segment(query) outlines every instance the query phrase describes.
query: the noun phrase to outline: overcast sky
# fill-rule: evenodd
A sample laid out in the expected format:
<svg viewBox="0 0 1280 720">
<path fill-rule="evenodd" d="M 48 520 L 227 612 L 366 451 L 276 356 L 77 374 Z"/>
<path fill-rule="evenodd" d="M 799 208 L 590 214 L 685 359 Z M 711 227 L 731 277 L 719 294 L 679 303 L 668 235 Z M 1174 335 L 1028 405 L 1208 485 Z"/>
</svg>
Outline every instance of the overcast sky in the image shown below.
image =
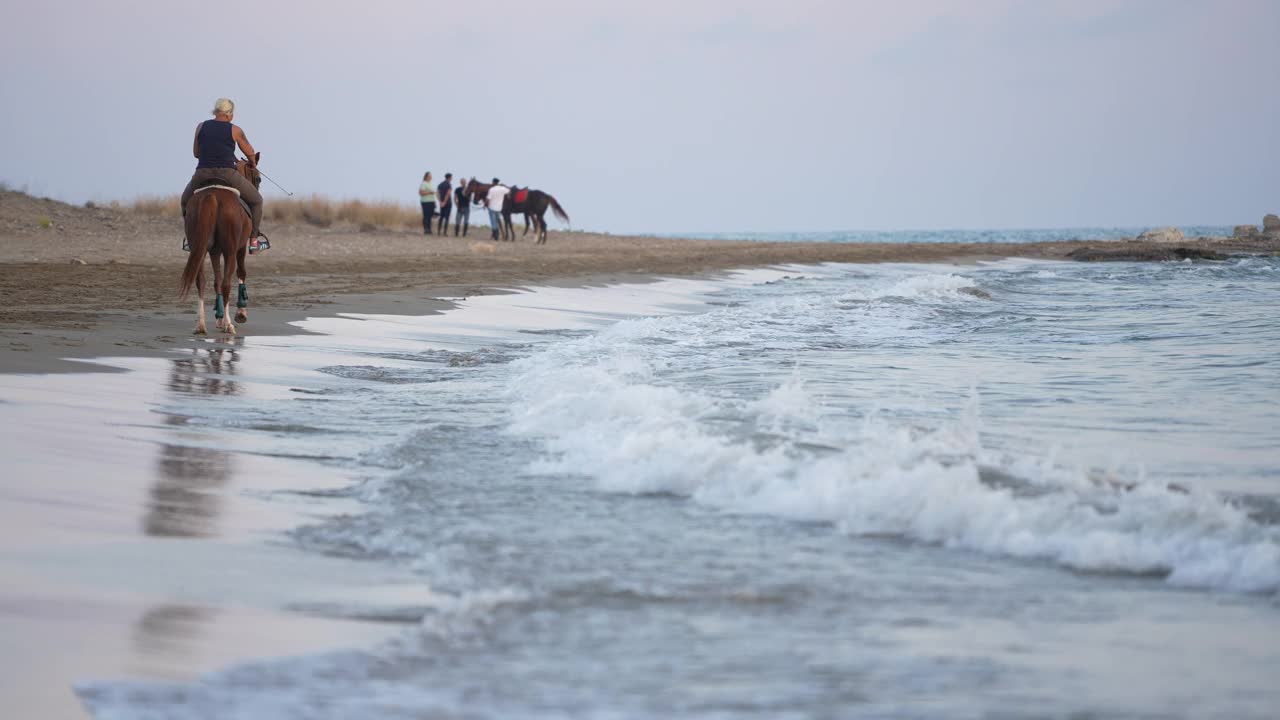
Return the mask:
<svg viewBox="0 0 1280 720">
<path fill-rule="evenodd" d="M 1280 0 L 741 0 L 654 0 L 620 3 L 597 0 L 331 1 L 0 0 L 0 182 L 73 202 L 178 193 L 192 173 L 191 135 L 219 95 L 236 100 L 236 121 L 263 154 L 262 169 L 294 193 L 414 201 L 424 170 L 532 185 L 555 194 L 580 228 L 626 232 L 1051 227 L 1259 222 L 1264 212 L 1280 212 Z"/>
</svg>

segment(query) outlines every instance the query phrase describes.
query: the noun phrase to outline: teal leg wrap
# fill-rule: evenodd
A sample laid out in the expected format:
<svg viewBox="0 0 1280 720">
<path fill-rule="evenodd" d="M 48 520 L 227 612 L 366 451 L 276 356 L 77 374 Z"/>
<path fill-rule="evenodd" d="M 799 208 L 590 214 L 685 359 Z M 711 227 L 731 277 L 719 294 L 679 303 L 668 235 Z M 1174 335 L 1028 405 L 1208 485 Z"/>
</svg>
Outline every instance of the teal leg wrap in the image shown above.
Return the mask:
<svg viewBox="0 0 1280 720">
<path fill-rule="evenodd" d="M 248 304 L 247 286 L 244 283 L 239 284 L 237 307 L 240 308 L 246 308 Z"/>
<path fill-rule="evenodd" d="M 224 318 L 225 310 L 224 302 L 222 297 L 220 294 L 216 296 L 215 305 L 215 318 L 220 320 Z"/>
</svg>

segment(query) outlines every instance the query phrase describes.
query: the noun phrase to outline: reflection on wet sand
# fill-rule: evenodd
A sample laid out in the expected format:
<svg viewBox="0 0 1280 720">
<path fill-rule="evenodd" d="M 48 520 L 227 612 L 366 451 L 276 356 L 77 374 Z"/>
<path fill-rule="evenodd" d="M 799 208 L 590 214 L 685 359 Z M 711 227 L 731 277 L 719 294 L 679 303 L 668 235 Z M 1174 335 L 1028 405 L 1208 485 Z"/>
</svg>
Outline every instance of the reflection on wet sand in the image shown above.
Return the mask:
<svg viewBox="0 0 1280 720">
<path fill-rule="evenodd" d="M 222 502 L 219 491 L 233 478 L 234 458 L 232 453 L 220 449 L 160 442 L 160 454 L 157 460 L 157 479 L 150 489 L 143 527 L 147 535 L 165 537 L 207 537 L 217 534 L 216 525 Z M 236 375 L 239 352 L 233 347 L 218 346 L 210 348 L 193 348 L 190 357 L 172 360 L 167 385 L 172 392 L 181 396 L 198 395 L 223 396 L 241 394 L 241 385 L 229 376 Z M 186 416 L 166 412 L 164 422 L 179 427 L 187 422 Z M 190 402 L 190 397 L 183 397 L 182 402 Z"/>
<path fill-rule="evenodd" d="M 191 645 L 198 637 L 200 628 L 211 620 L 216 611 L 206 607 L 178 604 L 163 604 L 148 609 L 137 621 L 134 628 L 134 640 L 135 648 L 141 656 L 152 659 L 161 658 L 185 658 L 190 652 Z"/>
<path fill-rule="evenodd" d="M 208 537 L 216 534 L 216 521 L 221 505 L 219 491 L 233 475 L 233 459 L 232 454 L 222 450 L 162 443 L 157 466 L 159 477 L 150 489 L 148 506 L 143 522 L 146 535 L 170 537 Z"/>
<path fill-rule="evenodd" d="M 238 343 L 233 341 L 233 347 L 218 346 L 209 348 L 193 348 L 190 358 L 173 359 L 167 387 L 174 392 L 202 395 L 238 395 L 241 391 L 240 384 L 228 377 L 238 374 L 236 366 L 240 359 L 240 354 L 236 348 L 244 341 L 237 337 Z"/>
</svg>

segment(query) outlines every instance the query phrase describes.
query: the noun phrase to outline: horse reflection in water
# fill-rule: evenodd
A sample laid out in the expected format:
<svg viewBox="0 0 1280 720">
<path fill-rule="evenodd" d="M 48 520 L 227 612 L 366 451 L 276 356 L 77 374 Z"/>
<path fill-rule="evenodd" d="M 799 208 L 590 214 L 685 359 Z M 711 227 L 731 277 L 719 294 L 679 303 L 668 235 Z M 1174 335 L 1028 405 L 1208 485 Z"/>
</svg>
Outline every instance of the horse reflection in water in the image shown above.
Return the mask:
<svg viewBox="0 0 1280 720">
<path fill-rule="evenodd" d="M 176 661 L 185 665 L 184 660 L 192 655 L 199 644 L 201 632 L 215 619 L 217 613 L 214 609 L 197 605 L 179 604 L 162 604 L 150 608 L 143 613 L 134 624 L 133 643 L 140 663 L 144 663 L 144 672 L 163 672 Z"/>
<path fill-rule="evenodd" d="M 221 511 L 223 489 L 234 475 L 234 455 L 222 449 L 160 442 L 160 454 L 157 460 L 157 480 L 150 488 L 147 508 L 143 520 L 143 529 L 147 535 L 165 537 L 209 537 L 217 534 L 217 518 Z M 234 380 L 239 354 L 235 347 L 218 346 L 209 348 L 194 348 L 190 357 L 172 360 L 167 387 L 178 395 L 235 396 L 242 392 L 241 384 Z M 190 418 L 174 413 L 166 413 L 164 423 L 175 426 L 184 426 Z"/>
<path fill-rule="evenodd" d="M 159 538 L 191 538 L 212 537 L 219 534 L 218 521 L 224 510 L 224 493 L 235 473 L 235 458 L 232 453 L 216 448 L 161 442 L 155 468 L 156 478 L 150 489 L 141 527 L 146 535 Z M 175 662 L 182 666 L 199 651 L 202 634 L 216 618 L 217 610 L 195 604 L 167 603 L 148 608 L 134 624 L 133 639 L 136 665 L 144 672 L 163 675 Z M 180 405 L 191 406 L 193 396 L 236 396 L 242 393 L 242 386 L 235 378 L 240 357 L 238 342 L 230 345 L 199 343 L 188 356 L 172 360 L 166 384 Z M 166 412 L 162 422 L 174 428 L 172 435 L 180 434 L 191 418 L 176 412 Z"/>
<path fill-rule="evenodd" d="M 238 349 L 243 343 L 243 338 L 236 338 L 230 347 L 222 344 L 208 348 L 193 348 L 190 358 L 173 359 L 168 382 L 169 389 L 176 393 L 203 395 L 238 395 L 241 391 L 239 383 L 232 379 L 237 373 L 236 365 L 240 360 Z"/>
<path fill-rule="evenodd" d="M 233 475 L 233 459 L 230 453 L 223 450 L 162 443 L 157 466 L 159 477 L 150 489 L 148 505 L 143 524 L 146 535 L 169 537 L 207 537 L 216 535 L 216 521 L 223 503 L 219 493 Z"/>
</svg>

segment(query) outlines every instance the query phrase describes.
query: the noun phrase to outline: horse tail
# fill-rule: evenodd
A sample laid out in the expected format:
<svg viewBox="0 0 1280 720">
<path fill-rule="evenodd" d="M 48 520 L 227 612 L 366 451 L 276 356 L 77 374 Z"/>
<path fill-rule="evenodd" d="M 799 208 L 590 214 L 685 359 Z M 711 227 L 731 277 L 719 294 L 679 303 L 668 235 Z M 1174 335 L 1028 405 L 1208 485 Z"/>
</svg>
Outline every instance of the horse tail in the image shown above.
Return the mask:
<svg viewBox="0 0 1280 720">
<path fill-rule="evenodd" d="M 555 215 L 564 222 L 570 223 L 569 217 L 554 197 L 553 195 L 546 194 Z"/>
<path fill-rule="evenodd" d="M 189 205 L 185 225 L 185 229 L 189 247 L 189 255 L 182 274 L 179 291 L 179 299 L 185 299 L 194 285 L 197 276 L 208 252 L 217 217 L 218 203 L 208 203 L 209 198 L 216 198 L 215 191 L 207 191 L 195 195 Z"/>
</svg>

